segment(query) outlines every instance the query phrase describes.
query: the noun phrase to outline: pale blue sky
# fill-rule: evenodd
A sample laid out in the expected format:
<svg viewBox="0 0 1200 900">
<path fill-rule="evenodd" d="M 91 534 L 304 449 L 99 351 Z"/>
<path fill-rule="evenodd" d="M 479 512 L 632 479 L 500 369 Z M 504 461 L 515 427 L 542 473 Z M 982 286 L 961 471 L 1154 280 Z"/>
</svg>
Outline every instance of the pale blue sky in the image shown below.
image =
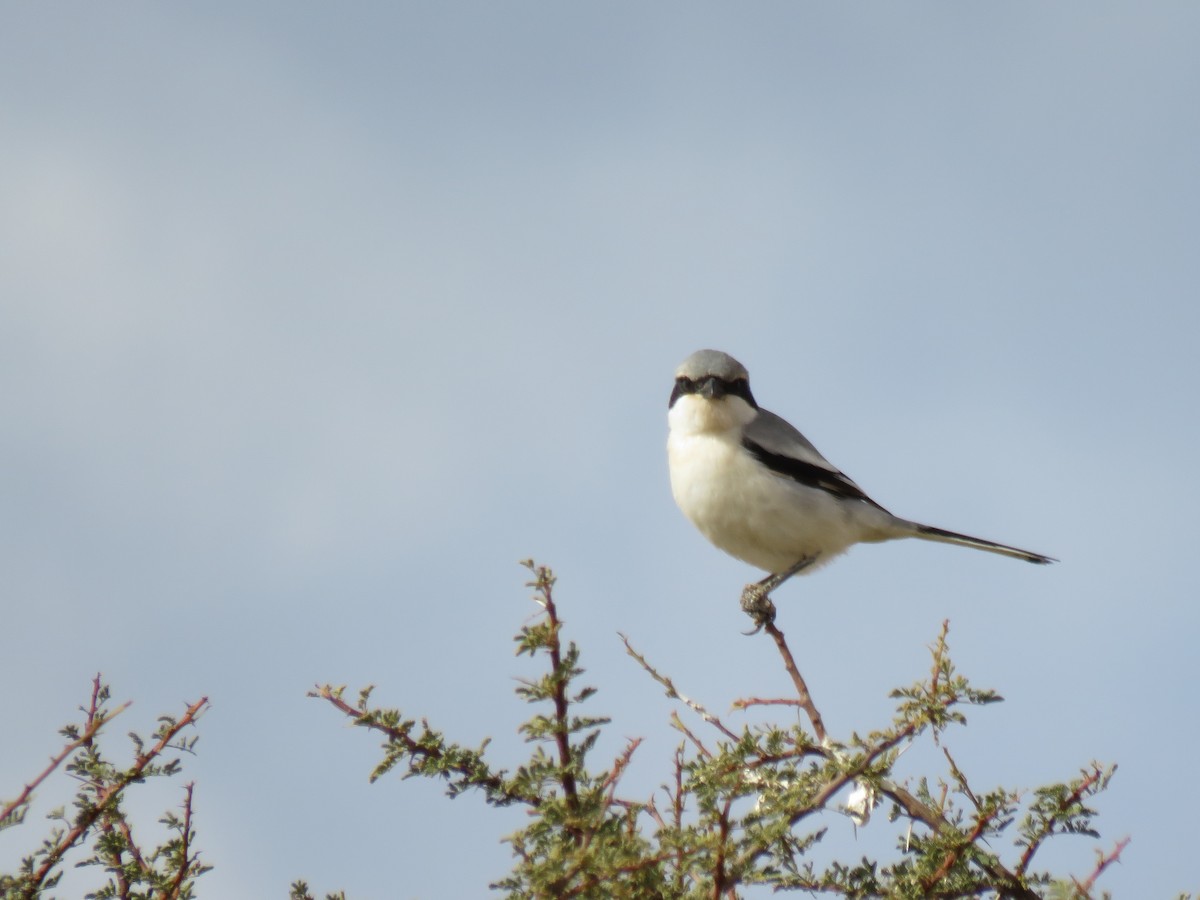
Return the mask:
<svg viewBox="0 0 1200 900">
<path fill-rule="evenodd" d="M 533 673 L 509 638 L 533 611 L 516 560 L 534 555 L 560 572 L 559 601 L 598 693 L 589 710 L 615 717 L 596 764 L 633 736 L 646 736 L 625 785 L 644 795 L 665 777 L 674 743 L 665 700 L 622 652 L 620 630 L 692 695 L 723 711 L 734 697 L 787 692 L 787 681 L 767 641 L 743 637 L 737 594 L 755 572 L 709 548 L 671 504 L 665 471 L 665 414 L 673 367 L 699 346 L 724 348 L 748 365 L 758 401 L 788 418 L 880 502 L 898 513 L 1061 557 L 1052 569 L 915 541 L 863 549 L 778 593 L 781 620 L 834 735 L 887 723 L 890 688 L 917 679 L 943 617 L 961 670 L 1007 696 L 949 743 L 978 785 L 1030 786 L 1069 776 L 1093 758 L 1122 766 L 1101 808 L 1102 848 L 1129 834 L 1134 841 L 1102 885 L 1123 897 L 1200 889 L 1193 859 L 1197 789 L 1184 773 L 1200 737 L 1195 696 L 1198 306 L 1200 279 L 1200 6 L 1089 1 L 1052 4 L 610 3 L 8 5 L 0 22 L 0 570 L 4 571 L 0 795 L 10 795 L 44 764 L 97 669 L 134 705 L 111 738 L 205 693 L 212 699 L 194 761 L 198 841 L 215 870 L 200 882 L 202 897 L 281 897 L 294 877 L 355 898 L 481 896 L 510 863 L 500 837 L 523 819 L 417 781 L 365 784 L 377 743 L 304 694 L 314 682 L 378 684 L 377 696 L 471 744 L 490 734 L 499 761 L 520 760 L 514 678 Z M 823 849 L 853 859 L 892 840 L 886 821 L 859 831 L 834 818 Z M 34 847 L 51 789 L 25 827 L 0 834 L 0 866 Z M 1086 874 L 1094 845 L 1077 838 L 1044 858 Z M 174 784 L 134 803 L 151 817 L 179 800 Z"/>
</svg>

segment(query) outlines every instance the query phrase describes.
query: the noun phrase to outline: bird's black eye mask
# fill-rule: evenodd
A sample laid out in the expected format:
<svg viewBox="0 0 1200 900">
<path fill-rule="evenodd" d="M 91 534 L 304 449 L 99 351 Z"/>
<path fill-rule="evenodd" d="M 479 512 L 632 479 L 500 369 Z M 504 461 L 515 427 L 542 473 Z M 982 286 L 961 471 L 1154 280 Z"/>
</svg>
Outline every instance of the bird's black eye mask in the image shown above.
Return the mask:
<svg viewBox="0 0 1200 900">
<path fill-rule="evenodd" d="M 729 380 L 713 375 L 707 375 L 696 379 L 681 376 L 677 377 L 670 399 L 669 406 L 670 409 L 682 395 L 697 394 L 710 399 L 719 399 L 726 396 L 739 396 L 752 407 L 758 409 L 750 389 L 748 379 L 744 378 Z"/>
</svg>

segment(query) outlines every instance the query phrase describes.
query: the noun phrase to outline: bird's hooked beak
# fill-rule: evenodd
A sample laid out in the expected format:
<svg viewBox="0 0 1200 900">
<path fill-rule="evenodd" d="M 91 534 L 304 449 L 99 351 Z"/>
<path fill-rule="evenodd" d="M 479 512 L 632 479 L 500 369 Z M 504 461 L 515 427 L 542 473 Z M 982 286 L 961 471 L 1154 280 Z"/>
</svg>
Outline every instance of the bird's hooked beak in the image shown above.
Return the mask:
<svg viewBox="0 0 1200 900">
<path fill-rule="evenodd" d="M 705 398 L 711 400 L 719 399 L 726 395 L 727 391 L 723 382 L 715 376 L 710 375 L 703 380 L 698 387 L 696 393 Z"/>
</svg>

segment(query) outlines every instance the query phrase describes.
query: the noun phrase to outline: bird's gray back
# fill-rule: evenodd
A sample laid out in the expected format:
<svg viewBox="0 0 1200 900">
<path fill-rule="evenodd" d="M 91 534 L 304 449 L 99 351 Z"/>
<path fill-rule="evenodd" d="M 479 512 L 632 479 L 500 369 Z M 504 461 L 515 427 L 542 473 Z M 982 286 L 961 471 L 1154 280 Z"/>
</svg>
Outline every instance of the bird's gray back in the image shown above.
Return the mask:
<svg viewBox="0 0 1200 900">
<path fill-rule="evenodd" d="M 756 417 L 745 427 L 744 437 L 771 453 L 793 457 L 835 471 L 837 469 L 825 459 L 808 439 L 785 419 L 769 411 L 760 408 Z"/>
</svg>

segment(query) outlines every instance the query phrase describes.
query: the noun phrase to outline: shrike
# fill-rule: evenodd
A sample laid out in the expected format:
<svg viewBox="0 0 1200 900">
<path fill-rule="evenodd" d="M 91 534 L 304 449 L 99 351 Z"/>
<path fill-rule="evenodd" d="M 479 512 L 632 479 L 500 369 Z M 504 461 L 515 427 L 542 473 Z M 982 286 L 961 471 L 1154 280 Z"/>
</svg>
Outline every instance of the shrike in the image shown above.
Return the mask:
<svg viewBox="0 0 1200 900">
<path fill-rule="evenodd" d="M 855 544 L 913 537 L 976 548 L 1042 565 L 1056 561 L 1048 556 L 896 517 L 866 495 L 850 478 L 830 464 L 801 433 L 779 416 L 759 407 L 751 392 L 747 370 L 736 360 L 721 351 L 699 350 L 679 365 L 669 405 L 668 457 L 673 497 L 682 511 L 711 543 L 733 556 L 771 574 L 743 592 L 743 606 L 761 624 L 773 615 L 767 595 L 793 574 L 822 565 Z"/>
</svg>

